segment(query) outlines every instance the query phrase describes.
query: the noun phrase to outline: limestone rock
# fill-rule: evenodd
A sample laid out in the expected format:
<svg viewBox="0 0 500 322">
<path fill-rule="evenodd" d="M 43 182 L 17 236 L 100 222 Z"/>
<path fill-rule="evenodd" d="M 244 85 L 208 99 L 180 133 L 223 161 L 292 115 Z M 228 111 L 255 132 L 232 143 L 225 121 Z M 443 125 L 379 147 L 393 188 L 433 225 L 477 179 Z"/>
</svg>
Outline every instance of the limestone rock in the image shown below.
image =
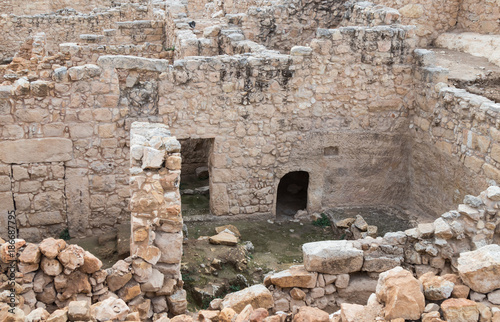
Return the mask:
<svg viewBox="0 0 500 322">
<path fill-rule="evenodd" d="M 123 321 L 127 316 L 130 311 L 129 307 L 126 304 L 122 299 L 117 299 L 111 297 L 103 301 L 97 303 L 92 306 L 93 316 L 97 321 L 103 321 L 114 320 Z"/>
<path fill-rule="evenodd" d="M 500 187 L 496 186 L 490 186 L 486 191 L 487 196 L 490 200 L 495 201 L 500 201 Z"/>
<path fill-rule="evenodd" d="M 298 266 L 293 266 L 286 270 L 277 273 L 270 276 L 271 283 L 282 288 L 294 287 L 305 288 L 315 288 L 318 274 L 314 272 L 310 272 L 305 269 L 303 265 L 296 265 Z"/>
<path fill-rule="evenodd" d="M 365 317 L 366 308 L 362 305 L 356 304 L 342 303 L 341 306 L 341 322 L 345 322 L 369 321 Z"/>
<path fill-rule="evenodd" d="M 238 241 L 238 237 L 230 233 L 226 232 L 221 232 L 216 235 L 209 238 L 209 242 L 216 245 L 224 245 L 233 246 L 237 245 Z"/>
<path fill-rule="evenodd" d="M 46 321 L 47 319 L 50 315 L 44 308 L 37 308 L 29 313 L 26 317 L 26 322 L 31 322 Z"/>
<path fill-rule="evenodd" d="M 71 301 L 68 306 L 68 316 L 69 320 L 74 321 L 85 321 L 90 320 L 91 316 L 90 305 L 88 301 Z"/>
<path fill-rule="evenodd" d="M 151 276 L 152 272 L 152 265 L 143 260 L 139 258 L 132 260 L 132 267 L 134 272 L 133 277 L 136 281 L 140 283 L 144 283 L 148 281 L 148 280 Z"/>
<path fill-rule="evenodd" d="M 144 292 L 156 292 L 160 290 L 162 288 L 164 280 L 164 275 L 156 269 L 152 269 L 152 273 L 150 278 L 149 278 L 147 282 L 141 285 L 141 290 Z"/>
<path fill-rule="evenodd" d="M 328 322 L 329 320 L 329 314 L 326 312 L 314 307 L 304 306 L 302 306 L 299 310 L 299 311 L 294 317 L 293 321 L 296 322 Z"/>
<path fill-rule="evenodd" d="M 80 268 L 81 271 L 88 274 L 91 274 L 101 269 L 102 265 L 102 264 L 101 260 L 89 252 L 85 251 L 83 256 L 84 260 L 83 264 Z"/>
<path fill-rule="evenodd" d="M 267 309 L 262 308 L 258 308 L 252 312 L 249 317 L 250 322 L 261 322 L 270 315 Z"/>
<path fill-rule="evenodd" d="M 66 243 L 65 241 L 61 239 L 47 238 L 42 241 L 39 246 L 40 250 L 44 256 L 45 256 L 50 259 L 52 259 L 56 258 L 60 251 L 64 249 L 66 247 Z"/>
<path fill-rule="evenodd" d="M 63 267 L 60 262 L 56 259 L 50 259 L 46 257 L 43 257 L 40 263 L 40 267 L 44 273 L 50 276 L 55 276 L 59 275 L 63 271 Z"/>
<path fill-rule="evenodd" d="M 451 296 L 454 298 L 468 298 L 470 290 L 470 289 L 468 286 L 464 285 L 455 285 L 452 292 Z"/>
<path fill-rule="evenodd" d="M 64 322 L 68 321 L 68 307 L 54 311 L 47 319 L 47 322 Z"/>
<path fill-rule="evenodd" d="M 193 318 L 190 316 L 186 314 L 181 314 L 176 316 L 171 319 L 170 318 L 170 322 L 193 322 Z"/>
<path fill-rule="evenodd" d="M 229 307 L 222 309 L 219 315 L 219 322 L 231 322 L 237 313 L 231 308 Z"/>
<path fill-rule="evenodd" d="M 117 295 L 126 302 L 127 302 L 133 299 L 137 296 L 141 294 L 141 289 L 140 284 L 132 280 L 123 286 L 118 292 Z"/>
<path fill-rule="evenodd" d="M 342 240 L 337 241 L 324 241 L 307 243 L 302 246 L 303 251 L 304 265 L 307 270 L 313 272 L 317 272 L 329 274 L 338 274 L 354 272 L 360 270 L 363 264 L 363 251 L 354 247 L 353 242 Z"/>
<path fill-rule="evenodd" d="M 446 321 L 461 322 L 479 321 L 479 311 L 476 302 L 466 299 L 448 299 L 441 304 L 441 308 L 443 312 L 443 315 Z"/>
<path fill-rule="evenodd" d="M 454 283 L 443 278 L 444 277 L 436 276 L 433 272 L 429 272 L 422 275 L 419 279 L 423 286 L 424 290 L 424 294 L 425 298 L 432 301 L 436 301 L 446 299 L 450 297 L 454 287 Z"/>
<path fill-rule="evenodd" d="M 19 253 L 19 249 L 25 245 L 26 243 L 24 240 L 20 239 L 15 239 L 14 242 L 14 248 L 12 249 L 11 250 L 12 244 L 8 243 L 5 243 L 0 246 L 0 260 L 4 263 L 8 263 L 13 260 L 16 259 L 11 257 Z"/>
<path fill-rule="evenodd" d="M 63 250 L 59 253 L 57 257 L 65 269 L 71 270 L 71 271 L 76 269 L 84 264 L 84 258 L 85 250 L 77 245 L 69 245 Z"/>
<path fill-rule="evenodd" d="M 177 315 L 185 313 L 187 309 L 186 292 L 186 291 L 182 289 L 177 291 L 173 294 L 172 295 L 167 297 L 168 304 L 169 308 L 169 312 L 175 315 Z"/>
<path fill-rule="evenodd" d="M 306 296 L 305 292 L 298 288 L 293 288 L 290 292 L 290 296 L 295 300 L 304 300 Z"/>
<path fill-rule="evenodd" d="M 488 245 L 473 251 L 461 253 L 458 259 L 458 264 L 457 269 L 463 282 L 473 290 L 480 293 L 488 293 L 500 287 L 500 280 L 498 277 L 498 273 L 500 270 L 500 245 L 492 244 L 493 245 Z"/>
<path fill-rule="evenodd" d="M 41 256 L 41 252 L 37 244 L 35 244 L 29 243 L 23 251 L 19 257 L 19 260 L 23 263 L 33 264 L 37 264 L 40 262 Z"/>
<path fill-rule="evenodd" d="M 249 318 L 251 314 L 252 314 L 254 310 L 251 304 L 249 304 L 244 307 L 244 308 L 236 317 L 235 321 L 233 322 L 242 322 L 249 321 Z"/>
<path fill-rule="evenodd" d="M 228 224 L 229 225 L 220 226 L 215 228 L 215 229 L 217 233 L 221 233 L 223 231 L 227 229 L 228 230 L 232 232 L 235 236 L 240 238 L 241 236 L 240 232 L 239 231 L 234 225 Z"/>
<path fill-rule="evenodd" d="M 122 260 L 120 260 L 110 269 L 106 278 L 109 289 L 113 292 L 121 288 L 128 282 L 132 279 L 132 275 L 129 269 L 130 265 Z"/>
<path fill-rule="evenodd" d="M 381 303 L 385 303 L 385 319 L 391 319 L 402 318 L 412 320 L 418 320 L 423 312 L 425 307 L 425 299 L 421 289 L 421 285 L 419 281 L 415 279 L 411 273 L 400 267 L 397 267 L 381 274 L 380 275 L 376 289 L 376 294 L 378 299 Z"/>
<path fill-rule="evenodd" d="M 358 215 L 357 215 L 355 220 L 353 224 L 353 225 L 361 231 L 367 231 L 368 227 L 368 225 L 367 223 L 362 216 Z"/>
<path fill-rule="evenodd" d="M 246 305 L 251 304 L 255 308 L 264 308 L 268 309 L 273 307 L 274 303 L 272 295 L 270 291 L 264 286 L 259 284 L 246 288 L 240 291 L 228 294 L 224 298 L 222 304 L 221 303 L 222 308 L 227 308 L 229 307 L 235 310 L 238 314 Z"/>
<path fill-rule="evenodd" d="M 198 321 L 216 321 L 219 319 L 219 315 L 220 311 L 216 310 L 200 310 L 198 313 Z"/>
</svg>

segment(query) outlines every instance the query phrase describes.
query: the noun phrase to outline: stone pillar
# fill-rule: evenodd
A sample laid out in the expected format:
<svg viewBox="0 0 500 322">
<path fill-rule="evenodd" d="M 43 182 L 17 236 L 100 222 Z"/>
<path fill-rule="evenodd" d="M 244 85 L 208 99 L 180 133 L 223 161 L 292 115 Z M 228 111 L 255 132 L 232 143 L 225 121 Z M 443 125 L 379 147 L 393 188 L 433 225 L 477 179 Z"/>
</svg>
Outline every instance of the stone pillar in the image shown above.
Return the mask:
<svg viewBox="0 0 500 322">
<path fill-rule="evenodd" d="M 180 149 L 180 144 L 170 133 L 167 126 L 163 124 L 140 122 L 134 122 L 131 127 L 130 140 L 130 182 L 131 198 L 130 202 L 131 218 L 131 255 L 139 257 L 153 266 L 153 276 L 163 275 L 162 286 L 147 290 L 151 297 L 165 297 L 168 302 L 169 312 L 174 315 L 183 314 L 186 310 L 187 302 L 180 271 L 182 252 L 182 228 L 181 203 L 179 189 L 181 164 Z"/>
</svg>

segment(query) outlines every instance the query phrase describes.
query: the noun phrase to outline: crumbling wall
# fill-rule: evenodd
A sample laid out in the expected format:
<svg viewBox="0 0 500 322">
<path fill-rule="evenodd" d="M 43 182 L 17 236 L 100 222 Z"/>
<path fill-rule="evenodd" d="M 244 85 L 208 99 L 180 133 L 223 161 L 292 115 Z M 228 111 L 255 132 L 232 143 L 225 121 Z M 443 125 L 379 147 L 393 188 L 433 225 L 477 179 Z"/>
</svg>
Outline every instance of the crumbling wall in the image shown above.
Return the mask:
<svg viewBox="0 0 500 322">
<path fill-rule="evenodd" d="M 308 45 L 315 36 L 318 28 L 333 28 L 354 25 L 371 26 L 384 24 L 389 25 L 397 22 L 399 15 L 395 10 L 381 6 L 375 6 L 370 3 L 363 3 L 359 4 L 341 0 L 320 1 L 314 0 L 307 0 L 303 1 L 284 1 L 272 6 L 258 7 L 252 7 L 244 14 L 227 15 L 229 22 L 236 25 L 241 26 L 246 39 L 254 41 L 269 48 L 285 52 L 295 45 Z"/>
<path fill-rule="evenodd" d="M 188 1 L 187 8 L 190 17 L 194 19 L 209 18 L 215 15 L 219 17 L 227 14 L 240 13 L 245 12 L 251 7 L 257 7 L 268 6 L 272 4 L 270 0 L 242 0 L 238 1 L 234 0 L 191 0 L 193 1 Z"/>
<path fill-rule="evenodd" d="M 457 25 L 458 13 L 460 9 L 461 0 L 453 0 L 449 1 L 441 0 L 427 0 L 423 1 L 405 0 L 401 1 L 397 0 L 373 0 L 374 4 L 381 4 L 391 8 L 397 9 L 401 15 L 401 23 L 407 25 L 416 25 L 416 34 L 419 38 L 418 47 L 425 47 L 431 45 L 434 40 L 442 33 L 454 28 Z M 481 6 L 481 4 L 476 5 Z"/>
<path fill-rule="evenodd" d="M 50 13 L 61 9 L 70 8 L 83 13 L 88 13 L 97 8 L 108 8 L 113 6 L 116 1 L 114 0 L 93 0 L 81 1 L 59 0 L 38 0 L 22 2 L 22 3 L 16 0 L 2 0 L 0 3 L 0 9 L 2 13 L 17 15 L 17 16 L 24 15 L 33 15 Z"/>
<path fill-rule="evenodd" d="M 125 43 L 138 44 L 147 41 L 151 42 L 163 40 L 163 21 L 154 21 L 151 7 L 133 4 L 126 4 L 120 7 L 101 12 L 86 14 L 81 14 L 71 10 L 61 10 L 55 13 L 26 16 L 0 15 L 0 31 L 3 36 L 0 41 L 0 59 L 13 57 L 27 38 L 31 37 L 40 32 L 45 32 L 47 41 L 47 50 L 51 53 L 57 53 L 59 43 L 72 42 L 97 41 L 101 38 L 111 44 L 121 44 Z M 117 35 L 119 37 L 112 37 L 104 38 L 104 30 L 109 30 L 111 36 Z M 140 20 L 137 22 L 128 22 L 128 21 Z M 122 26 L 116 24 L 122 21 Z"/>
<path fill-rule="evenodd" d="M 418 51 L 419 65 L 415 69 L 415 79 L 418 85 L 414 105 L 411 133 L 413 137 L 410 178 L 412 185 L 412 197 L 416 206 L 433 215 L 443 211 L 459 201 L 467 194 L 482 190 L 489 185 L 500 182 L 499 161 L 500 142 L 498 117 L 499 105 L 483 97 L 469 93 L 464 90 L 447 87 L 447 70 L 433 66 L 432 51 Z"/>
<path fill-rule="evenodd" d="M 488 0 L 480 2 L 477 2 L 469 0 L 461 0 L 458 18 L 458 22 L 457 27 L 466 31 L 471 31 L 486 34 L 500 34 L 500 23 L 499 19 L 500 15 L 500 4 L 494 0 Z"/>
</svg>

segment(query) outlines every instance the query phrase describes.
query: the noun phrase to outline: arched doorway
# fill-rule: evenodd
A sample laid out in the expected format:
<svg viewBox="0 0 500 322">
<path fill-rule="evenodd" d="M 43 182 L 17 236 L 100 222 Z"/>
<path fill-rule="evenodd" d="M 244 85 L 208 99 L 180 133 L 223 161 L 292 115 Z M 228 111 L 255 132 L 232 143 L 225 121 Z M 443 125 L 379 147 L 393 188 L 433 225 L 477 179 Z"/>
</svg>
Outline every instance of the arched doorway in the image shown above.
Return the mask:
<svg viewBox="0 0 500 322">
<path fill-rule="evenodd" d="M 307 207 L 307 202 L 309 179 L 309 173 L 304 171 L 294 171 L 286 174 L 280 181 L 278 186 L 276 206 L 276 219 L 283 219 L 288 217 L 292 217 L 300 210 L 305 210 Z"/>
</svg>

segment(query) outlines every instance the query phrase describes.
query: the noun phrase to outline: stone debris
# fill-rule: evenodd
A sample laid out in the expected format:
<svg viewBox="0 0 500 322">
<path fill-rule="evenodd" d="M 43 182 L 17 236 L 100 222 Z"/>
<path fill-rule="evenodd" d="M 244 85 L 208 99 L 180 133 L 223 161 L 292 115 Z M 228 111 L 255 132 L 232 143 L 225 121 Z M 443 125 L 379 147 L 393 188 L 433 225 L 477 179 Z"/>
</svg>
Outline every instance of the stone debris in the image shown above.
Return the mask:
<svg viewBox="0 0 500 322">
<path fill-rule="evenodd" d="M 237 313 L 242 311 L 247 305 L 251 304 L 255 308 L 263 308 L 268 309 L 273 307 L 274 303 L 272 295 L 270 291 L 264 286 L 258 284 L 233 293 L 231 293 L 225 296 L 221 305 L 222 309 L 228 308 L 232 308 Z"/>
<path fill-rule="evenodd" d="M 209 238 L 209 242 L 212 244 L 217 245 L 222 245 L 233 246 L 237 245 L 237 244 L 239 240 L 233 233 L 222 231 L 216 235 Z"/>
</svg>

